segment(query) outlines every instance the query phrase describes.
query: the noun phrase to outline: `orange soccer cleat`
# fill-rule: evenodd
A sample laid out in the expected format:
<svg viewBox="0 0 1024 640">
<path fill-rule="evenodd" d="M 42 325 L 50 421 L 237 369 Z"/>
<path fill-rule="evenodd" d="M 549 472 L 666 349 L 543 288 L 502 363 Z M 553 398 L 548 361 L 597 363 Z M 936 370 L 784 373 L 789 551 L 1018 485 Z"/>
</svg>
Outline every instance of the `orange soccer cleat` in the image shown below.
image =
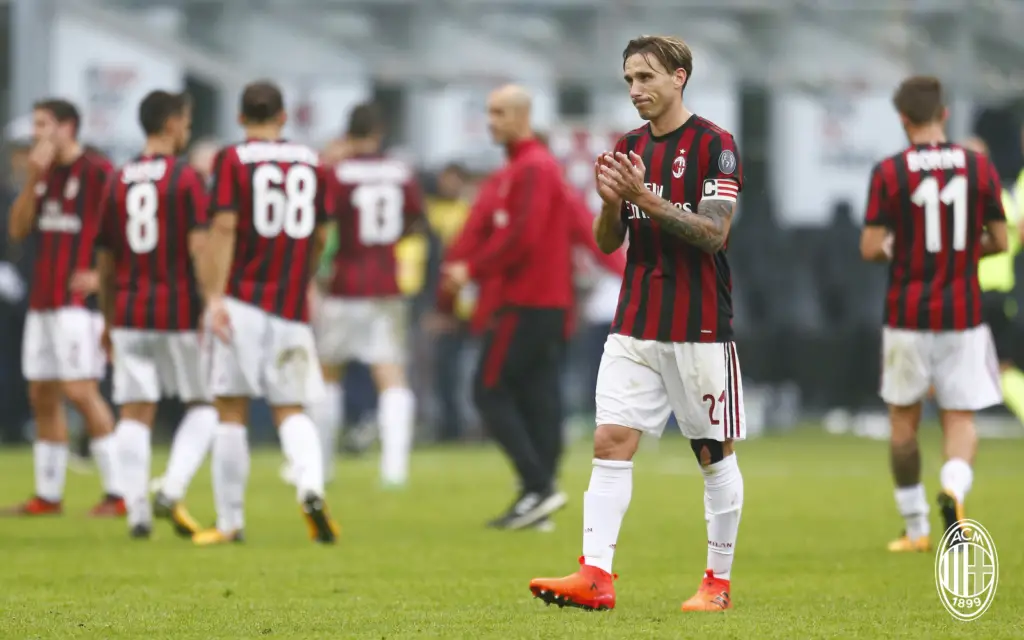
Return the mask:
<svg viewBox="0 0 1024 640">
<path fill-rule="evenodd" d="M 35 516 L 58 515 L 62 514 L 62 505 L 61 501 L 53 502 L 44 499 L 37 496 L 34 496 L 23 503 L 4 509 L 0 514 L 10 516 Z"/>
<path fill-rule="evenodd" d="M 90 517 L 104 518 L 111 517 L 109 518 L 125 517 L 127 514 L 126 506 L 122 497 L 109 494 L 104 496 L 101 500 L 89 513 Z"/>
<path fill-rule="evenodd" d="M 888 551 L 895 553 L 930 552 L 932 548 L 930 538 L 926 535 L 911 539 L 905 532 L 901 537 L 889 542 L 887 546 Z"/>
<path fill-rule="evenodd" d="M 722 611 L 733 608 L 730 593 L 730 581 L 715 577 L 711 569 L 707 569 L 706 574 L 696 594 L 681 604 L 681 611 Z"/>
<path fill-rule="evenodd" d="M 615 605 L 616 597 L 613 583 L 617 576 L 597 567 L 585 565 L 583 556 L 578 559 L 582 569 L 564 578 L 535 578 L 530 583 L 530 589 L 534 596 L 541 599 L 548 605 L 556 604 L 560 607 L 570 606 L 593 611 L 612 610 Z"/>
</svg>

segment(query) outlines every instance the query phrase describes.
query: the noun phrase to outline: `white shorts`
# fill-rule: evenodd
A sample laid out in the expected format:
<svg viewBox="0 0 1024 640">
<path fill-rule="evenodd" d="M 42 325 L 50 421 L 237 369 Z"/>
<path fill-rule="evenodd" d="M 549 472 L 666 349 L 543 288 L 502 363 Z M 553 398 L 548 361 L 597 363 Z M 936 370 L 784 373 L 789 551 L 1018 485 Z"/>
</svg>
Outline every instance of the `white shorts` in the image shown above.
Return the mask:
<svg viewBox="0 0 1024 640">
<path fill-rule="evenodd" d="M 28 381 L 102 379 L 105 375 L 107 359 L 101 345 L 104 322 L 101 313 L 85 308 L 67 307 L 58 309 L 41 311 L 29 311 L 26 318 L 22 351 L 22 370 L 24 376 Z"/>
<path fill-rule="evenodd" d="M 638 339 L 612 333 L 606 341 L 596 384 L 596 423 L 630 427 L 660 437 L 670 414 L 674 413 L 683 434 L 690 439 L 708 439 L 721 441 L 746 438 L 741 371 L 734 343 L 669 343 Z"/>
<path fill-rule="evenodd" d="M 110 330 L 113 350 L 113 402 L 118 405 L 137 402 L 155 403 L 163 397 L 178 397 L 184 402 L 211 401 L 207 381 L 208 361 L 201 348 L 198 332 L 192 331 L 179 332 L 119 328 Z"/>
<path fill-rule="evenodd" d="M 264 398 L 270 406 L 304 405 L 319 399 L 325 390 L 322 375 L 317 360 L 312 329 L 305 323 L 281 318 L 252 305 L 228 297 L 225 302 L 230 319 L 232 335 L 230 343 L 225 343 L 212 336 L 211 391 L 215 397 L 235 397 Z"/>
<path fill-rule="evenodd" d="M 936 400 L 941 409 L 975 411 L 1002 403 L 1002 398 L 998 360 L 988 325 L 980 325 L 969 330 L 936 332 L 883 327 L 883 366 L 880 394 L 885 403 L 896 406 L 910 406 L 924 399 L 930 387 L 934 386 Z"/>
<path fill-rule="evenodd" d="M 328 365 L 338 365 L 355 360 L 368 365 L 383 364 L 405 364 L 407 357 L 407 329 L 409 321 L 409 306 L 407 300 L 400 298 L 351 298 L 329 297 L 323 299 L 314 310 L 314 324 L 316 332 L 316 342 L 320 360 Z"/>
</svg>

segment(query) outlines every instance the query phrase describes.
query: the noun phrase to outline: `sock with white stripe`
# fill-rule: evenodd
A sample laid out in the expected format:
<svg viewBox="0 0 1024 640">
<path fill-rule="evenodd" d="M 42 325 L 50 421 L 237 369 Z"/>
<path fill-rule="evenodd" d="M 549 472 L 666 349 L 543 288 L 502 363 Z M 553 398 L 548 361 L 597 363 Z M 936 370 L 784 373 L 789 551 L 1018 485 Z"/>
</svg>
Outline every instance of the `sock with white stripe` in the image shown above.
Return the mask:
<svg viewBox="0 0 1024 640">
<path fill-rule="evenodd" d="M 929 513 L 929 507 L 923 484 L 918 483 L 910 486 L 896 488 L 894 494 L 898 510 L 905 521 L 906 535 L 909 539 L 914 540 L 930 534 Z"/>
<path fill-rule="evenodd" d="M 730 579 L 744 496 L 744 484 L 735 453 L 718 462 L 702 467 L 705 483 L 705 493 L 704 497 L 708 547 L 707 558 L 707 568 L 712 570 L 715 577 L 726 580 Z"/>
<path fill-rule="evenodd" d="M 250 457 L 246 429 L 242 424 L 222 423 L 216 429 L 212 450 L 212 466 L 213 490 L 217 514 L 217 529 L 226 534 L 234 533 L 244 528 L 244 506 L 246 487 L 250 469 Z"/>
<path fill-rule="evenodd" d="M 128 526 L 141 525 L 150 525 L 152 521 L 152 512 L 148 496 L 151 460 L 151 429 L 139 421 L 121 418 L 115 429 L 116 449 L 116 463 L 119 468 L 122 484 L 121 490 L 127 511 Z"/>
<path fill-rule="evenodd" d="M 190 408 L 183 417 L 174 436 L 167 468 L 160 491 L 169 499 L 177 501 L 183 498 L 191 481 L 201 465 L 212 445 L 218 424 L 218 415 L 216 409 L 208 405 L 201 405 Z"/>
<path fill-rule="evenodd" d="M 585 564 L 597 567 L 609 573 L 612 569 L 613 559 L 619 533 L 631 499 L 633 462 L 594 459 L 592 474 L 588 490 L 584 495 L 583 516 L 583 554 Z"/>
</svg>

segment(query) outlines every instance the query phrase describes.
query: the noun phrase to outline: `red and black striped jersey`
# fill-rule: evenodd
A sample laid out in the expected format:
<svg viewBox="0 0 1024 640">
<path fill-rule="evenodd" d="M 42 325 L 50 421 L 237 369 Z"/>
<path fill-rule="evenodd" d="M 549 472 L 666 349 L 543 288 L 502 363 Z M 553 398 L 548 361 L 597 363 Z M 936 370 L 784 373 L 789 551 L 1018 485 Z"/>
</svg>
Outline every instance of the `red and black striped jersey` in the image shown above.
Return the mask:
<svg viewBox="0 0 1024 640">
<path fill-rule="evenodd" d="M 93 263 L 94 245 L 100 222 L 100 202 L 103 189 L 114 167 L 103 157 L 86 151 L 69 165 L 52 167 L 34 187 L 37 198 L 36 218 L 34 223 L 38 238 L 29 303 L 31 310 L 46 310 L 71 306 L 80 307 L 86 305 L 87 295 L 69 291 L 70 278 L 78 271 L 92 269 Z"/>
<path fill-rule="evenodd" d="M 624 201 L 620 215 L 628 233 L 627 261 L 616 314 L 611 327 L 612 332 L 640 339 L 668 342 L 727 342 L 733 339 L 731 277 L 725 246 L 713 256 L 666 232 L 634 203 Z M 616 146 L 615 152 L 634 152 L 641 156 L 646 167 L 645 182 L 649 189 L 681 210 L 695 212 L 701 201 L 714 199 L 735 202 L 742 187 L 742 166 L 732 134 L 694 114 L 681 127 L 665 135 L 654 136 L 648 124 L 625 135 Z"/>
<path fill-rule="evenodd" d="M 320 163 L 317 152 L 304 145 L 283 140 L 249 140 L 223 148 L 215 158 L 211 204 L 211 217 L 223 211 L 237 214 L 235 249 L 227 286 L 227 294 L 285 319 L 308 322 L 307 287 L 313 272 L 314 233 L 319 226 L 328 222 L 331 204 L 329 176 Z"/>
<path fill-rule="evenodd" d="M 192 232 L 205 227 L 207 220 L 207 196 L 200 176 L 185 160 L 171 156 L 140 156 L 115 172 L 104 193 L 100 231 L 96 247 L 112 252 L 115 262 L 116 296 L 114 326 L 139 329 L 180 331 L 196 329 L 202 312 L 202 302 L 189 249 L 189 237 Z"/>
<path fill-rule="evenodd" d="M 335 214 L 338 226 L 339 247 L 334 259 L 330 290 L 331 295 L 345 297 L 387 297 L 399 295 L 395 246 L 424 211 L 422 191 L 412 168 L 405 163 L 395 159 L 374 155 L 347 159 L 335 166 L 333 174 L 337 184 Z"/>
<path fill-rule="evenodd" d="M 978 263 L 982 255 L 981 240 L 986 222 L 1006 220 L 1001 201 L 1001 185 L 994 166 L 987 157 L 951 143 L 915 145 L 878 163 L 872 170 L 865 224 L 888 227 L 894 236 L 883 322 L 890 327 L 936 331 L 969 329 L 982 323 Z"/>
</svg>

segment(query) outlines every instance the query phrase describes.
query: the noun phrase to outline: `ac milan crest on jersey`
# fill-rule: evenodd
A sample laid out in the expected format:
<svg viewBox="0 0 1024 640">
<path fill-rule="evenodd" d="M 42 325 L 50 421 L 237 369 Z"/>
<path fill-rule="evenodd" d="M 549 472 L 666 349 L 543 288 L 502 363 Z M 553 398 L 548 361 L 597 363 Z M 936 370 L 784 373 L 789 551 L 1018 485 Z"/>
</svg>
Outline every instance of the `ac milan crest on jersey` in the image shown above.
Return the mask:
<svg viewBox="0 0 1024 640">
<path fill-rule="evenodd" d="M 673 170 L 672 174 L 674 178 L 681 178 L 686 168 L 686 164 L 685 149 L 681 149 L 678 155 L 673 162 Z"/>
</svg>

